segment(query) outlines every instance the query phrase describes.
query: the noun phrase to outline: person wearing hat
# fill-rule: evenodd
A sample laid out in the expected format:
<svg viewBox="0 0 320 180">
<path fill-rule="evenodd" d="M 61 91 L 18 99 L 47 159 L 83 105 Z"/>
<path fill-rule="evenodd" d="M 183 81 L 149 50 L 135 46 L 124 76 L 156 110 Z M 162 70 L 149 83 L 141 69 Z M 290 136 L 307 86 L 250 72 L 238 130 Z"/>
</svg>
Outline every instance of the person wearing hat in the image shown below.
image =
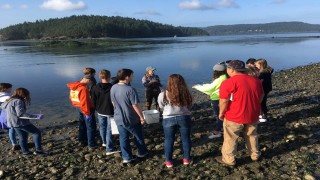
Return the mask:
<svg viewBox="0 0 320 180">
<path fill-rule="evenodd" d="M 246 74 L 245 62 L 238 60 L 233 60 L 227 64 L 227 74 L 231 77 L 220 84 L 220 88 L 219 119 L 223 120 L 224 139 L 221 151 L 222 155 L 215 158 L 219 163 L 221 163 L 232 166 L 236 164 L 235 158 L 237 150 L 237 140 L 241 131 L 246 141 L 246 146 L 249 151 L 251 159 L 254 161 L 258 160 L 260 156 L 260 151 L 258 145 L 257 123 L 259 119 L 260 109 L 260 103 L 262 100 L 264 93 L 262 85 L 259 79 Z"/>
<path fill-rule="evenodd" d="M 159 76 L 154 73 L 154 71 L 157 69 L 151 66 L 149 66 L 146 68 L 146 72 L 145 74 L 142 78 L 142 83 L 145 88 L 145 106 L 147 110 L 150 110 L 152 105 L 152 101 L 154 101 L 156 105 L 156 109 L 158 109 L 158 105 L 157 101 L 158 95 L 159 95 L 161 91 L 160 87 L 162 87 Z"/>
<path fill-rule="evenodd" d="M 209 84 L 195 85 L 192 88 L 196 89 L 210 96 L 211 102 L 211 107 L 212 105 L 214 115 L 216 119 L 216 126 L 211 135 L 208 137 L 209 139 L 218 138 L 222 136 L 221 132 L 222 130 L 222 126 L 223 122 L 219 119 L 219 89 L 222 82 L 227 79 L 226 70 L 225 64 L 219 63 L 213 66 L 213 76 L 212 83 Z"/>
<path fill-rule="evenodd" d="M 88 145 L 89 149 L 94 149 L 96 144 L 95 137 L 96 125 L 96 121 L 94 117 L 93 119 L 94 109 L 94 105 L 91 100 L 89 87 L 90 88 L 92 84 L 92 76 L 89 74 L 85 74 L 81 81 L 72 82 L 67 84 L 67 88 L 68 86 L 70 90 L 70 95 L 69 97 L 72 103 L 72 106 L 77 107 L 79 115 L 79 140 L 82 145 Z"/>
</svg>

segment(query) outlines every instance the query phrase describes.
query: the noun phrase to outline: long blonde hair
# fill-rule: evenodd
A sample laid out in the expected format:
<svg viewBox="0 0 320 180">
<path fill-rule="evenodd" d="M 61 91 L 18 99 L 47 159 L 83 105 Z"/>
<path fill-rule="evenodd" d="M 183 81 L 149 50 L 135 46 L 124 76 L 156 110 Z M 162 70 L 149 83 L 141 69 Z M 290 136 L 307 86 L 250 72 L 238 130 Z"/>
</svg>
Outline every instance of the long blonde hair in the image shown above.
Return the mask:
<svg viewBox="0 0 320 180">
<path fill-rule="evenodd" d="M 272 72 L 272 68 L 270 67 L 265 59 L 261 58 L 259 59 L 254 63 L 261 65 L 260 66 L 259 73 L 266 72 L 270 72 L 270 73 Z"/>
</svg>

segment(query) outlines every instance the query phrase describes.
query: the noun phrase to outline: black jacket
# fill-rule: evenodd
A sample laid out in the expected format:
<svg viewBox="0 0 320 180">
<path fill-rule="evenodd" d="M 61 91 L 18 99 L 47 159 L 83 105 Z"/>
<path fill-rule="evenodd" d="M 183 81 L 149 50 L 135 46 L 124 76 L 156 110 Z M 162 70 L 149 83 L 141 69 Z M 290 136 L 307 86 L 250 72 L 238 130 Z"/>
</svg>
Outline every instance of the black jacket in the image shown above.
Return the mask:
<svg viewBox="0 0 320 180">
<path fill-rule="evenodd" d="M 110 96 L 110 92 L 112 85 L 111 83 L 99 83 L 93 87 L 91 94 L 92 101 L 95 106 L 96 111 L 100 114 L 107 115 L 114 115 L 114 110 Z"/>
<path fill-rule="evenodd" d="M 262 82 L 263 89 L 265 94 L 270 93 L 268 92 L 272 91 L 272 74 L 273 70 L 272 72 L 266 72 L 268 71 L 260 73 L 260 75 L 258 77 Z"/>
</svg>

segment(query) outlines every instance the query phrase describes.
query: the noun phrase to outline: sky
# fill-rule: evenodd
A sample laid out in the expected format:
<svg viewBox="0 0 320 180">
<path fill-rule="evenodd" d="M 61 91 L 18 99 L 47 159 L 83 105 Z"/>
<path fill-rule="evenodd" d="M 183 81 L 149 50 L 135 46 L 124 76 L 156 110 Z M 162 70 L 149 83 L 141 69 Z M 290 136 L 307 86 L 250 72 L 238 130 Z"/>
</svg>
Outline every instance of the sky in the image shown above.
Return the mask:
<svg viewBox="0 0 320 180">
<path fill-rule="evenodd" d="M 117 16 L 128 17 L 162 23 L 177 26 L 202 27 L 217 25 L 246 24 L 253 24 L 289 21 L 299 21 L 314 24 L 320 24 L 320 0 L 0 0 L 0 29 L 8 26 L 25 22 L 34 22 L 37 20 L 47 20 L 51 18 L 58 18 L 67 17 L 73 15 L 88 15 Z"/>
</svg>

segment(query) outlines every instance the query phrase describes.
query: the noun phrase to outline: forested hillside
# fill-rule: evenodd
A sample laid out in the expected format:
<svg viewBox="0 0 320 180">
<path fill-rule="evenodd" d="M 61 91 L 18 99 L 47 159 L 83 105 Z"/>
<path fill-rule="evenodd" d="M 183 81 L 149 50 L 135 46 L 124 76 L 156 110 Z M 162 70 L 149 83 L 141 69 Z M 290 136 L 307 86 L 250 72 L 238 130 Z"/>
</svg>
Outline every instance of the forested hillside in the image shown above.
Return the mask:
<svg viewBox="0 0 320 180">
<path fill-rule="evenodd" d="M 59 39 L 64 38 L 68 39 L 79 38 L 98 38 L 102 37 L 125 38 L 148 38 L 152 37 L 195 36 L 199 36 L 208 35 L 208 33 L 202 29 L 189 27 L 175 27 L 171 25 L 166 25 L 145 20 L 139 20 L 132 18 L 128 18 L 116 16 L 117 17 L 99 16 L 92 16 L 83 15 L 79 16 L 75 16 L 45 20 L 39 20 L 35 22 L 26 22 L 0 29 L 0 40 L 12 40 L 35 39 Z"/>
<path fill-rule="evenodd" d="M 203 29 L 207 31 L 210 35 L 228 35 L 247 34 L 263 34 L 284 33 L 299 33 L 316 32 L 320 32 L 320 25 L 315 24 L 311 24 L 300 22 L 275 22 L 277 23 L 255 24 L 247 24 L 227 25 L 223 25 L 211 26 L 204 28 Z"/>
</svg>

